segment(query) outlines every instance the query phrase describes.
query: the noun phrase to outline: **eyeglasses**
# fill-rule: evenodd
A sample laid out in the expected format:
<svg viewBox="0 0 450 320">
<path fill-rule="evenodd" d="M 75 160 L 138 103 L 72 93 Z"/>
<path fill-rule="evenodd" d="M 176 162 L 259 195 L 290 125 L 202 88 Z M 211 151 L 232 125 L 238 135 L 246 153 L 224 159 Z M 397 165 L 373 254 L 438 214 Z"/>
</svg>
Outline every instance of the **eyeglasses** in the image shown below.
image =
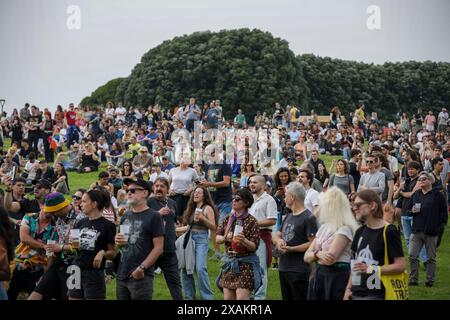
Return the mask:
<svg viewBox="0 0 450 320">
<path fill-rule="evenodd" d="M 362 205 L 367 204 L 369 203 L 365 202 L 354 202 L 353 205 L 353 207 L 359 209 Z"/>
<path fill-rule="evenodd" d="M 73 195 L 72 198 L 74 200 L 80 200 L 83 198 L 78 196 Z"/>
<path fill-rule="evenodd" d="M 138 191 L 144 191 L 144 189 L 140 188 L 130 188 L 126 190 L 127 194 L 130 193 L 135 194 L 137 190 Z"/>
</svg>

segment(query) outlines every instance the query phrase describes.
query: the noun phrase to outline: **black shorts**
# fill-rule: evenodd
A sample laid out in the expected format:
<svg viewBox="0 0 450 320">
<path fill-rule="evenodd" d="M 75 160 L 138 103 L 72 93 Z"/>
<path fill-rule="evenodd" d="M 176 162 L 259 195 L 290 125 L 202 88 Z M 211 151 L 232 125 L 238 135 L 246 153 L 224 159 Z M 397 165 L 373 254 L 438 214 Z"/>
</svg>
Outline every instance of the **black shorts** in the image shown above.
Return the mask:
<svg viewBox="0 0 450 320">
<path fill-rule="evenodd" d="M 68 296 L 71 298 L 79 299 L 98 300 L 102 300 L 106 298 L 106 289 L 105 278 L 103 269 L 81 269 L 81 288 L 72 289 L 68 290 Z"/>
<path fill-rule="evenodd" d="M 66 265 L 54 263 L 46 270 L 41 279 L 37 285 L 34 291 L 42 295 L 46 298 L 61 300 L 67 300 L 67 280 L 69 275 L 67 272 L 67 267 Z"/>
</svg>

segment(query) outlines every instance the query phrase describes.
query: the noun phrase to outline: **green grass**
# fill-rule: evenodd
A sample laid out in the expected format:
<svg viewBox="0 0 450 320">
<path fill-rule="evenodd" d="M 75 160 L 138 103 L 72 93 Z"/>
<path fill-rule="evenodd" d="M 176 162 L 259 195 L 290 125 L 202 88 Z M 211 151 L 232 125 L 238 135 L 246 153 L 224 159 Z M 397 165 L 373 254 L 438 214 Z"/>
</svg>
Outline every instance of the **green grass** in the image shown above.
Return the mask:
<svg viewBox="0 0 450 320">
<path fill-rule="evenodd" d="M 435 287 L 430 288 L 426 288 L 424 284 L 425 280 L 425 273 L 423 267 L 420 268 L 420 286 L 410 288 L 410 298 L 414 300 L 444 300 L 450 298 L 450 237 L 448 228 L 447 227 L 440 247 L 437 251 L 437 266 Z M 79 188 L 89 188 L 90 184 L 97 180 L 98 172 L 81 174 L 73 172 L 68 173 L 71 193 L 75 192 Z M 155 274 L 153 299 L 158 300 L 164 300 L 171 299 L 170 293 L 165 282 L 163 274 Z M 278 273 L 278 271 L 269 269 L 269 276 L 267 298 L 273 300 L 280 300 L 281 296 Z M 207 263 L 210 282 L 216 299 L 219 300 L 223 299 L 223 294 L 214 283 L 219 272 L 220 264 L 219 262 L 208 259 Z M 113 280 L 107 284 L 107 299 L 111 300 L 115 300 L 115 281 Z M 332 159 L 338 159 L 338 157 L 323 155 L 320 157 L 325 163 L 328 170 Z M 5 144 L 4 150 L 7 150 L 9 143 L 9 138 Z M 99 170 L 107 168 L 104 162 Z M 213 253 L 212 249 L 209 251 L 209 258 Z M 197 299 L 200 299 L 199 293 L 197 289 Z M 407 255 L 406 245 L 404 248 L 405 255 Z"/>
</svg>

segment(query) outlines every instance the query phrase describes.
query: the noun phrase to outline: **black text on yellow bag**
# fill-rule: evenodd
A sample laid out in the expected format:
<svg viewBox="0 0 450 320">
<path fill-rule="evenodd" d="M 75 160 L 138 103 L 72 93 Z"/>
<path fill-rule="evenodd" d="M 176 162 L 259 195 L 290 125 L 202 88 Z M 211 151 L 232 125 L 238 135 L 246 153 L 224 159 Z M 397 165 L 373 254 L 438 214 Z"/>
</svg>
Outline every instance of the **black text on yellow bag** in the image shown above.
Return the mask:
<svg viewBox="0 0 450 320">
<path fill-rule="evenodd" d="M 378 274 L 380 274 L 381 280 L 385 288 L 385 300 L 408 300 L 409 296 L 408 287 L 408 274 L 406 270 L 400 274 L 388 275 L 383 275 L 381 272 L 381 268 L 379 265 L 378 270 Z M 389 263 L 386 232 L 389 225 L 388 223 L 384 229 L 383 233 L 384 245 L 384 265 L 388 265 Z"/>
</svg>

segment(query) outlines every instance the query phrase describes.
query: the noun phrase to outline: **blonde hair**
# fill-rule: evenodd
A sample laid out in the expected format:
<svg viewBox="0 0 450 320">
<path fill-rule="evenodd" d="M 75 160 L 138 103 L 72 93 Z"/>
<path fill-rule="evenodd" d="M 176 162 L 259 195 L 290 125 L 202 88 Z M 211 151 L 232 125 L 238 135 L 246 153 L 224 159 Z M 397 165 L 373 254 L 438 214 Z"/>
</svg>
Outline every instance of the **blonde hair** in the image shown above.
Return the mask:
<svg viewBox="0 0 450 320">
<path fill-rule="evenodd" d="M 349 201 L 347 197 L 343 191 L 336 187 L 330 187 L 327 191 L 320 194 L 319 199 L 319 222 L 322 224 L 327 224 L 334 231 L 338 230 L 341 226 L 347 226 L 351 228 L 353 235 L 359 226 L 351 210 Z"/>
</svg>

